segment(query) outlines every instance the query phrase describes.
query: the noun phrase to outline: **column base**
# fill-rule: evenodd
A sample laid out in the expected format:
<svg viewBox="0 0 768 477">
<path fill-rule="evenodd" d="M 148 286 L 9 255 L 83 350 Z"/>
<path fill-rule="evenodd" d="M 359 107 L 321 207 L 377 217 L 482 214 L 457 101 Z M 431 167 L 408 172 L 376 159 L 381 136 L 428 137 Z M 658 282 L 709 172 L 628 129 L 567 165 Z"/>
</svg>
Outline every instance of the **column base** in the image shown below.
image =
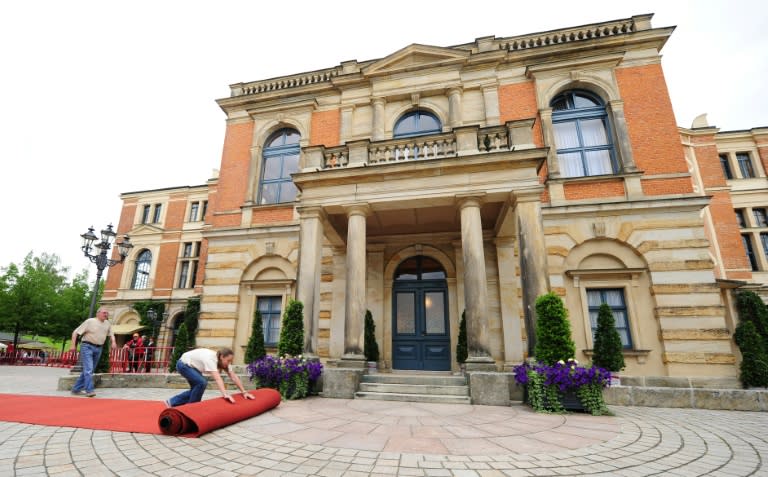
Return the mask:
<svg viewBox="0 0 768 477">
<path fill-rule="evenodd" d="M 479 356 L 475 357 L 468 357 L 465 363 L 465 368 L 467 372 L 476 371 L 497 371 L 497 367 L 495 361 L 491 357 L 485 356 Z"/>
<path fill-rule="evenodd" d="M 364 369 L 366 366 L 365 356 L 361 355 L 348 354 L 342 356 L 338 363 L 338 367 L 349 368 Z"/>
</svg>

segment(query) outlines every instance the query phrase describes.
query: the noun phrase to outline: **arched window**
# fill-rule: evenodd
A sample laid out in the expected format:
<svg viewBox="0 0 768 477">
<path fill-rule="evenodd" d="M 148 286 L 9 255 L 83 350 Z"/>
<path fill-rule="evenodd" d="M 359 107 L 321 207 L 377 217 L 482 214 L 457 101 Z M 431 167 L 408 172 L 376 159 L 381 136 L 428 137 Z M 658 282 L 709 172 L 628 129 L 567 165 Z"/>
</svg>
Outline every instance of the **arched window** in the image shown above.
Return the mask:
<svg viewBox="0 0 768 477">
<path fill-rule="evenodd" d="M 422 110 L 416 110 L 408 113 L 401 117 L 394 126 L 393 135 L 396 138 L 440 133 L 442 129 L 439 119 L 432 113 Z"/>
<path fill-rule="evenodd" d="M 412 256 L 399 264 L 395 272 L 394 281 L 445 280 L 446 274 L 441 264 L 435 259 L 425 256 Z"/>
<path fill-rule="evenodd" d="M 140 252 L 135 263 L 135 269 L 131 289 L 144 289 L 148 288 L 149 275 L 151 266 L 152 256 L 151 252 L 146 249 Z"/>
<path fill-rule="evenodd" d="M 560 170 L 563 177 L 574 177 L 604 175 L 617 172 L 614 147 L 612 143 L 608 118 L 604 104 L 597 96 L 585 91 L 575 90 L 562 93 L 551 101 L 553 128 Z"/>
<path fill-rule="evenodd" d="M 286 128 L 273 133 L 266 142 L 263 150 L 261 176 L 258 204 L 270 204 L 290 202 L 294 201 L 298 190 L 293 183 L 290 174 L 297 172 L 299 168 L 299 158 L 300 148 L 299 143 L 300 135 L 296 130 Z"/>
</svg>

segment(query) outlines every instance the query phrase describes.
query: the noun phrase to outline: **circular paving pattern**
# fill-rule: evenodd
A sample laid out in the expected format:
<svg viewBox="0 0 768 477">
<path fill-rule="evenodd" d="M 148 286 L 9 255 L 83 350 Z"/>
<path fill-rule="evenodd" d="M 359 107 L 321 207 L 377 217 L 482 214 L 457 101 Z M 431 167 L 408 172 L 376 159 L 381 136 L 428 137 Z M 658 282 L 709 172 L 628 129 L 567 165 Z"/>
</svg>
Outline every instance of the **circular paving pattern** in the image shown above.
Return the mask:
<svg viewBox="0 0 768 477">
<path fill-rule="evenodd" d="M 581 414 L 559 415 L 537 414 L 522 406 L 499 407 L 312 398 L 308 400 L 285 402 L 270 412 L 194 439 L 0 422 L 0 475 L 140 476 L 213 475 L 217 477 L 242 475 L 331 476 L 529 476 L 533 475 L 672 476 L 735 476 L 768 475 L 763 456 L 768 456 L 768 413 L 628 407 L 611 407 L 615 417 L 595 417 Z M 0 393 L 15 392 L 13 382 L 26 384 L 25 393 L 66 395 L 55 390 L 55 380 L 37 383 L 27 375 L 8 376 L 8 367 L 0 367 Z M 176 391 L 165 389 L 98 389 L 99 396 L 129 399 L 164 399 Z"/>
</svg>

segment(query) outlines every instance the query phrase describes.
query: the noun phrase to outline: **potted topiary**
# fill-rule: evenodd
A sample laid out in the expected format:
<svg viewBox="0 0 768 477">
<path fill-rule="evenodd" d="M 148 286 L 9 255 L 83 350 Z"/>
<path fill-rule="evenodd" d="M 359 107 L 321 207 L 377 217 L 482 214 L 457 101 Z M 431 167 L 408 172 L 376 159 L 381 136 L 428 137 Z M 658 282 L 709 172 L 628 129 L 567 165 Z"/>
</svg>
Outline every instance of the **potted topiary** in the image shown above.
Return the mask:
<svg viewBox="0 0 768 477">
<path fill-rule="evenodd" d="M 590 412 L 594 415 L 600 415 L 608 412 L 603 399 L 602 391 L 610 379 L 610 371 L 596 366 L 583 367 L 573 357 L 575 345 L 572 339 L 566 310 L 560 297 L 551 292 L 538 298 L 535 305 L 537 322 L 536 327 L 536 344 L 534 349 L 535 359 L 539 362 L 526 362 L 513 368 L 514 378 L 517 384 L 525 387 L 525 400 L 538 412 L 563 412 L 567 410 L 578 410 Z"/>
<path fill-rule="evenodd" d="M 377 365 L 379 358 L 379 349 L 376 341 L 375 332 L 375 325 L 370 310 L 366 310 L 364 325 L 364 354 L 367 364 L 368 372 L 372 374 L 377 373 Z"/>
<path fill-rule="evenodd" d="M 456 359 L 458 363 L 462 374 L 465 372 L 465 364 L 468 357 L 467 332 L 466 317 L 466 311 L 463 310 L 459 326 L 459 330 L 456 347 Z"/>
<path fill-rule="evenodd" d="M 622 353 L 623 347 L 620 336 L 615 326 L 615 320 L 608 304 L 602 303 L 599 309 L 597 320 L 597 327 L 595 331 L 592 364 L 601 367 L 611 371 L 611 385 L 614 386 L 620 385 L 620 378 L 617 373 L 622 370 L 625 366 L 624 358 Z"/>
</svg>

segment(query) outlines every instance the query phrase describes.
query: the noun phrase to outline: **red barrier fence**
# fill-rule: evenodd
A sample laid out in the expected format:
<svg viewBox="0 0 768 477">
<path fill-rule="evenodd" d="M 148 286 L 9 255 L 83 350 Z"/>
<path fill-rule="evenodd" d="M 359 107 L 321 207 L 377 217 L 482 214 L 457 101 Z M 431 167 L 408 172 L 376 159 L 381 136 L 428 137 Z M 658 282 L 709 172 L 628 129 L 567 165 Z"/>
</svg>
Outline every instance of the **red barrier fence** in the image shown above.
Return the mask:
<svg viewBox="0 0 768 477">
<path fill-rule="evenodd" d="M 174 347 L 152 347 L 137 350 L 120 348 L 110 350 L 110 373 L 168 373 L 168 366 Z M 73 367 L 77 362 L 79 353 L 67 351 L 62 352 L 34 351 L 20 351 L 0 354 L 0 365 L 20 365 L 66 367 Z"/>
</svg>

